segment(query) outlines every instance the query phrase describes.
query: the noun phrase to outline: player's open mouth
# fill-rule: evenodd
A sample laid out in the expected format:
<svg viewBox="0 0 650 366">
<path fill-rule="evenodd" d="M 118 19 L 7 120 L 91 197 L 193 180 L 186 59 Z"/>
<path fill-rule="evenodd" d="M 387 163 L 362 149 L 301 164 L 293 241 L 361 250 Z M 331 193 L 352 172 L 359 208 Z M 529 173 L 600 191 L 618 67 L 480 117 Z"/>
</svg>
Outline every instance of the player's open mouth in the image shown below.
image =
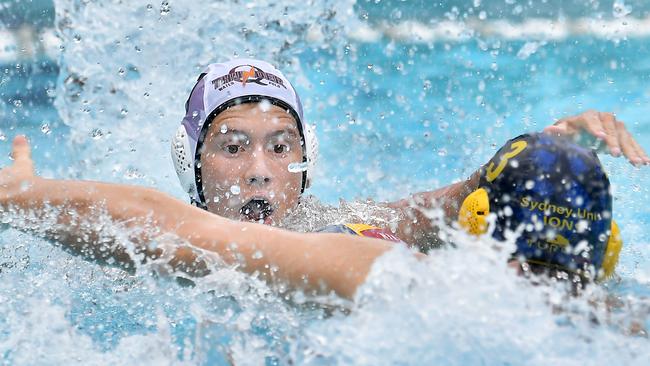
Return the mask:
<svg viewBox="0 0 650 366">
<path fill-rule="evenodd" d="M 248 220 L 262 223 L 269 224 L 270 222 L 270 217 L 274 211 L 273 207 L 269 201 L 265 198 L 255 197 L 250 200 L 245 204 L 244 204 L 240 210 L 241 215 Z"/>
</svg>

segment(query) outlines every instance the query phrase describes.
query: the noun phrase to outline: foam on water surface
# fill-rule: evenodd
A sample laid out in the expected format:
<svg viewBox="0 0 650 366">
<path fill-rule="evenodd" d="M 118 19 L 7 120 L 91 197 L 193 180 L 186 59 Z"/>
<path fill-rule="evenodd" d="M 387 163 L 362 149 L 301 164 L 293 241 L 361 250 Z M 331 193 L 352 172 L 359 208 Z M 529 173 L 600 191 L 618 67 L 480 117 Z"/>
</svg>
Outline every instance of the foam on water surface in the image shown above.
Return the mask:
<svg viewBox="0 0 650 366">
<path fill-rule="evenodd" d="M 304 98 L 307 119 L 316 123 L 325 156 L 312 191 L 329 203 L 342 196 L 349 200 L 336 209 L 308 199 L 286 226 L 306 232 L 328 224 L 358 220 L 390 227 L 397 219 L 391 210 L 376 210 L 374 203 L 351 203 L 352 198 L 396 199 L 410 192 L 439 186 L 472 173 L 507 138 L 529 129 L 539 129 L 550 120 L 591 106 L 618 112 L 648 148 L 646 76 L 647 66 L 644 28 L 647 14 L 623 11 L 608 17 L 572 18 L 550 23 L 529 18 L 523 21 L 481 20 L 479 10 L 466 21 L 451 14 L 435 24 L 391 14 L 391 22 L 362 22 L 364 9 L 352 1 L 266 2 L 214 1 L 56 1 L 56 24 L 62 47 L 56 105 L 63 122 L 70 127 L 72 171 L 66 176 L 150 185 L 183 198 L 168 155 L 170 139 L 182 119 L 185 97 L 205 64 L 242 55 L 268 59 L 288 74 Z M 13 364 L 311 364 L 315 365 L 446 364 L 645 364 L 650 357 L 647 337 L 629 334 L 636 324 L 649 328 L 650 264 L 647 246 L 649 212 L 647 206 L 648 173 L 605 158 L 617 199 L 614 206 L 626 241 L 619 269 L 622 280 L 591 289 L 583 298 L 568 298 L 560 285 L 534 285 L 514 275 L 504 264 L 511 247 L 465 237 L 452 231 L 459 247 L 435 251 L 429 258 L 418 263 L 406 249 L 396 249 L 379 260 L 348 313 L 312 306 L 311 298 L 272 289 L 256 279 L 217 264 L 211 275 L 197 281 L 195 287 L 183 287 L 168 279 L 156 263 L 139 268 L 135 275 L 85 262 L 35 237 L 10 230 L 3 232 L 0 265 L 0 355 Z M 55 131 L 47 136 L 37 127 L 41 149 L 61 143 Z M 619 295 L 621 306 L 609 314 L 601 303 L 610 295 Z"/>
</svg>

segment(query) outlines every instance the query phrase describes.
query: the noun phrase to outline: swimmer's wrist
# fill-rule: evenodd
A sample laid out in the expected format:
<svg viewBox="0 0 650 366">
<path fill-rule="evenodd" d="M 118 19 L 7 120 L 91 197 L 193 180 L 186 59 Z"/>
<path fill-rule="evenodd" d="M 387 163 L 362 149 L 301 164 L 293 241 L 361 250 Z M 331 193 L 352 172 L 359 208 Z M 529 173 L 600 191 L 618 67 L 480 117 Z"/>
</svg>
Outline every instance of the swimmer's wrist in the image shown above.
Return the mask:
<svg viewBox="0 0 650 366">
<path fill-rule="evenodd" d="M 86 192 L 78 186 L 80 182 L 42 178 L 38 176 L 34 176 L 23 180 L 5 192 L 0 203 L 3 208 L 7 208 L 23 210 L 30 210 L 43 208 L 46 205 L 58 206 L 73 203 L 86 202 L 90 192 Z"/>
</svg>

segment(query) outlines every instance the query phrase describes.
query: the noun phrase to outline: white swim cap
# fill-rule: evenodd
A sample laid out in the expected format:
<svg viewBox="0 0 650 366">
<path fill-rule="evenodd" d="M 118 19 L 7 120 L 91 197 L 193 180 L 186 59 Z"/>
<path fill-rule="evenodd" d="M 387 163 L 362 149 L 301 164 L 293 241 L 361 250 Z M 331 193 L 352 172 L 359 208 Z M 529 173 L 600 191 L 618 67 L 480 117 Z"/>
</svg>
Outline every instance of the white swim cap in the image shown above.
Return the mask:
<svg viewBox="0 0 650 366">
<path fill-rule="evenodd" d="M 251 59 L 237 59 L 226 62 L 210 64 L 199 77 L 186 103 L 186 114 L 172 141 L 171 152 L 175 168 L 183 189 L 189 194 L 193 203 L 205 209 L 200 160 L 201 146 L 212 121 L 219 113 L 236 104 L 258 102 L 265 100 L 286 110 L 295 118 L 302 140 L 304 169 L 303 174 L 302 191 L 309 186 L 314 165 L 317 157 L 318 145 L 313 128 L 303 121 L 303 111 L 300 99 L 292 85 L 282 73 L 267 62 Z"/>
</svg>

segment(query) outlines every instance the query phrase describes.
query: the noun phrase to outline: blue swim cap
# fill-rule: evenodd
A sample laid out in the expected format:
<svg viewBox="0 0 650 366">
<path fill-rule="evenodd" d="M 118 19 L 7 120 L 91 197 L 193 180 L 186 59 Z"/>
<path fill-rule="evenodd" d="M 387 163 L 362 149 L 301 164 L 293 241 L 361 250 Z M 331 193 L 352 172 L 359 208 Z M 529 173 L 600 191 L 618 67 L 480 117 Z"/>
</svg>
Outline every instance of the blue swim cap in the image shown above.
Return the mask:
<svg viewBox="0 0 650 366">
<path fill-rule="evenodd" d="M 612 200 L 609 181 L 595 152 L 577 145 L 571 140 L 542 133 L 522 135 L 511 140 L 502 147 L 484 168 L 479 185 L 486 190 L 489 198 L 489 211 L 496 214 L 496 224 L 493 236 L 503 241 L 507 231 L 523 230 L 516 242 L 517 248 L 513 255 L 528 262 L 579 273 L 593 273 L 601 268 L 612 225 Z"/>
</svg>

